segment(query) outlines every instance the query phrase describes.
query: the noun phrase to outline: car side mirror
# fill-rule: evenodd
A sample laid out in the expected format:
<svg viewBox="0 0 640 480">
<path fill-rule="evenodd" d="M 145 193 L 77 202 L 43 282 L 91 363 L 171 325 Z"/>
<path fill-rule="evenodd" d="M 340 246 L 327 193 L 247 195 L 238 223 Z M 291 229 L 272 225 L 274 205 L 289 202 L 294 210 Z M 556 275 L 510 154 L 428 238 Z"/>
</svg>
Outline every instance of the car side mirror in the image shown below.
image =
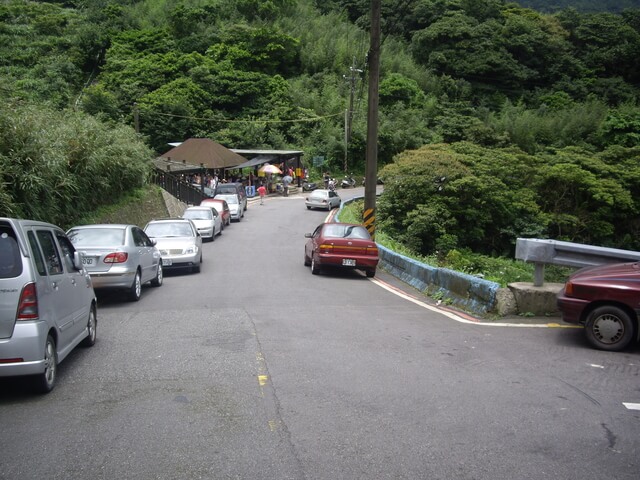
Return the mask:
<svg viewBox="0 0 640 480">
<path fill-rule="evenodd" d="M 313 234 L 311 233 L 305 233 L 305 238 L 312 238 Z"/>
<path fill-rule="evenodd" d="M 84 254 L 76 250 L 73 254 L 73 264 L 74 268 L 78 271 L 82 271 L 84 269 L 82 261 Z"/>
<path fill-rule="evenodd" d="M 156 246 L 157 242 L 155 239 L 151 239 L 150 237 L 150 242 L 152 246 Z"/>
</svg>

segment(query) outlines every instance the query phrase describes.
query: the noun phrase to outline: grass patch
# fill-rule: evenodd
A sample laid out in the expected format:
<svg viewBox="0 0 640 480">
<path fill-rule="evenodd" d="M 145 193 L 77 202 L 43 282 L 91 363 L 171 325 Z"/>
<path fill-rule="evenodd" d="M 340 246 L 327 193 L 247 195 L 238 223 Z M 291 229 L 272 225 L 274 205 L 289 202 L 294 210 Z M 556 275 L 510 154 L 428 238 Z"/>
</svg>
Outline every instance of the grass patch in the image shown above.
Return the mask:
<svg viewBox="0 0 640 480">
<path fill-rule="evenodd" d="M 162 194 L 162 189 L 155 185 L 148 185 L 148 186 L 132 191 L 115 204 L 103 207 L 96 211 L 86 214 L 78 221 L 77 225 L 86 224 L 111 223 L 120 223 L 137 225 L 142 228 L 152 219 L 157 218 L 168 217 L 168 212 Z"/>
<path fill-rule="evenodd" d="M 443 258 L 439 258 L 435 255 L 425 256 L 418 254 L 399 242 L 391 238 L 381 229 L 377 229 L 375 236 L 376 242 L 388 249 L 412 259 L 434 267 L 445 268 L 475 276 L 498 283 L 503 287 L 515 282 L 533 282 L 535 266 L 533 264 L 514 259 L 510 259 L 502 257 L 492 257 L 476 254 L 467 250 L 452 250 Z M 344 205 L 340 213 L 340 221 L 348 223 L 362 223 L 363 201 L 356 201 Z M 545 270 L 545 282 L 556 283 L 564 283 L 568 277 L 576 269 L 552 265 L 546 265 Z"/>
</svg>

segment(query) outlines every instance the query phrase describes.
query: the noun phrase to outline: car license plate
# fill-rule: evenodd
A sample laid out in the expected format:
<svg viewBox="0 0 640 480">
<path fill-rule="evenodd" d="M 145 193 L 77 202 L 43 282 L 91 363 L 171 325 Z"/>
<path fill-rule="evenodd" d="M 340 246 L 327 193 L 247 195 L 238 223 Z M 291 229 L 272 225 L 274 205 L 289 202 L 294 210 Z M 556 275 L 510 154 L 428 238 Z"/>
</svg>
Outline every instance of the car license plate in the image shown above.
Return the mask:
<svg viewBox="0 0 640 480">
<path fill-rule="evenodd" d="M 172 260 L 170 259 L 164 259 L 163 257 L 162 261 L 162 265 L 165 266 L 171 266 L 172 264 Z"/>
<path fill-rule="evenodd" d="M 356 260 L 354 259 L 343 259 L 342 264 L 344 266 L 356 266 Z"/>
<path fill-rule="evenodd" d="M 83 265 L 90 266 L 94 265 L 94 258 L 92 257 L 83 257 L 82 260 Z"/>
</svg>

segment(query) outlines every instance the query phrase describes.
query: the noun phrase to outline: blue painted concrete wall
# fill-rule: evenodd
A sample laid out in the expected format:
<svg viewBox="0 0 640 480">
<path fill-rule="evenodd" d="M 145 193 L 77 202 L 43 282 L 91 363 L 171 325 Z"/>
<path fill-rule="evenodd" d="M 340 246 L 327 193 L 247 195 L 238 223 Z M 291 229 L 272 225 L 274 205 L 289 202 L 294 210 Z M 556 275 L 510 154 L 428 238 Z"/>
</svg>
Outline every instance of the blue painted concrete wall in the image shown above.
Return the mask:
<svg viewBox="0 0 640 480">
<path fill-rule="evenodd" d="M 447 269 L 435 267 L 414 260 L 391 250 L 378 244 L 380 256 L 380 266 L 391 274 L 420 291 L 433 296 L 437 294 L 445 299 L 449 299 L 452 304 L 474 313 L 483 314 L 490 312 L 496 308 L 496 293 L 501 286 L 497 283 L 489 281 L 467 274 Z M 347 204 L 353 201 L 363 199 L 358 197 L 342 203 Z M 335 216 L 338 221 L 340 212 Z"/>
</svg>

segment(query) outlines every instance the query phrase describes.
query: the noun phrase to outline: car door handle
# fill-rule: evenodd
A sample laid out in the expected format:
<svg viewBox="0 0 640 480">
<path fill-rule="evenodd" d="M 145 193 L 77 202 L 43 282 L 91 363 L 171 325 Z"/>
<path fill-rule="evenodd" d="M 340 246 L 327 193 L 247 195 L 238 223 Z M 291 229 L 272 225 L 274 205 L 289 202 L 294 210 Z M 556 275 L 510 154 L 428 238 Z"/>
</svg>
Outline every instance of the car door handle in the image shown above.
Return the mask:
<svg viewBox="0 0 640 480">
<path fill-rule="evenodd" d="M 71 280 L 71 283 L 72 285 L 76 285 L 76 281 L 73 277 Z"/>
<path fill-rule="evenodd" d="M 58 290 L 58 282 L 56 281 L 52 281 L 52 287 L 54 290 Z"/>
</svg>

